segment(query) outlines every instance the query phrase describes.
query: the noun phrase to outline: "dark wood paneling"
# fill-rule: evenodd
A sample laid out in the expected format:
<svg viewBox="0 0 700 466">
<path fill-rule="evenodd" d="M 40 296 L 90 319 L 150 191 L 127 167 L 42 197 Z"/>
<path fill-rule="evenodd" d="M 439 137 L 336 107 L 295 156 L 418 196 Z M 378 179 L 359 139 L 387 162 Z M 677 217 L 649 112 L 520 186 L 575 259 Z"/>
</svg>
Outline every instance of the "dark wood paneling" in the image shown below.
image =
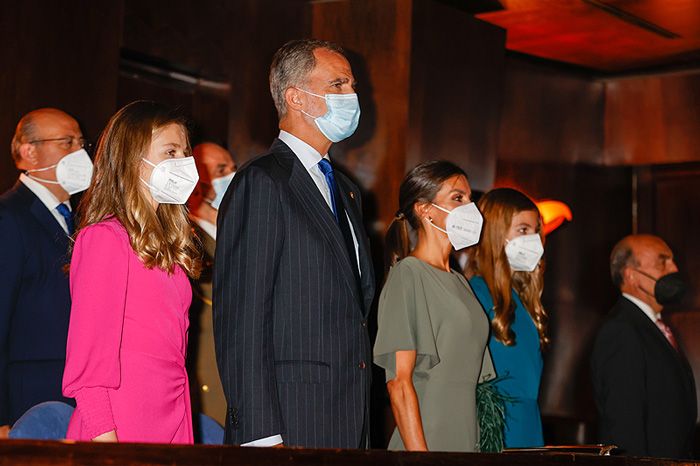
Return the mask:
<svg viewBox="0 0 700 466">
<path fill-rule="evenodd" d="M 504 57 L 505 34 L 501 29 L 475 19 L 467 13 L 433 1 L 415 1 L 412 42 L 409 117 L 407 169 L 421 161 L 433 159 L 446 159 L 457 163 L 467 171 L 473 188 L 482 190 L 490 186 L 494 179 L 505 68 Z"/>
<path fill-rule="evenodd" d="M 332 148 L 333 157 L 355 176 L 365 190 L 371 190 L 374 198 L 378 201 L 374 206 L 370 205 L 370 214 L 385 223 L 376 225 L 379 232 L 383 233 L 387 220 L 393 218 L 395 212 L 398 187 L 404 174 L 408 121 L 409 69 L 411 46 L 411 0 L 387 0 L 379 2 L 372 0 L 360 0 L 349 2 L 312 2 L 312 34 L 315 38 L 330 40 L 338 43 L 347 49 L 357 83 L 362 113 L 359 128 L 352 137 Z"/>
<path fill-rule="evenodd" d="M 545 355 L 545 366 L 540 399 L 543 414 L 595 420 L 596 410 L 590 389 L 589 360 L 592 340 L 600 322 L 618 297 L 611 282 L 609 272 L 609 254 L 617 241 L 632 231 L 632 182 L 631 169 L 623 167 L 615 168 L 586 165 L 529 163 L 499 160 L 496 186 L 510 186 L 522 190 L 535 199 L 556 199 L 564 202 L 572 209 L 573 221 L 564 225 L 549 235 L 546 242 L 546 269 L 543 302 L 550 315 L 551 346 Z"/>
<path fill-rule="evenodd" d="M 686 278 L 690 288 L 680 305 L 669 306 L 664 310 L 694 371 L 698 400 L 700 401 L 700 244 L 700 191 L 700 163 L 635 168 L 638 178 L 638 201 L 637 214 L 638 232 L 658 235 L 668 243 L 674 253 L 674 258 L 681 272 Z"/>
<path fill-rule="evenodd" d="M 265 151 L 277 134 L 277 117 L 269 91 L 268 76 L 272 55 L 285 41 L 308 36 L 308 8 L 303 0 L 292 0 L 281 2 L 270 0 L 204 0 L 196 4 L 183 0 L 173 2 L 161 0 L 151 1 L 126 0 L 124 47 L 132 51 L 162 60 L 176 67 L 206 78 L 227 82 L 232 86 L 225 113 L 217 102 L 213 107 L 202 101 L 182 104 L 192 106 L 194 114 L 203 107 L 220 113 L 198 117 L 198 124 L 204 133 L 218 133 L 220 128 L 226 127 L 226 141 L 240 164 Z"/>
<path fill-rule="evenodd" d="M 647 164 L 662 164 L 693 161 L 700 161 L 700 130 L 700 70 L 678 74 L 651 76 L 642 76 L 604 81 L 605 89 L 605 128 L 604 163 L 611 165 L 618 164 L 642 165 Z"/>
<path fill-rule="evenodd" d="M 598 163 L 601 157 L 603 140 L 603 86 L 584 75 L 563 71 L 550 65 L 532 62 L 516 57 L 509 56 L 506 61 L 505 80 L 498 152 L 500 159 L 510 160 L 557 163 Z"/>
<path fill-rule="evenodd" d="M 0 146 L 4 155 L 0 160 L 0 193 L 13 184 L 18 176 L 8 150 L 16 124 L 21 116 L 36 108 L 50 106 L 59 108 L 75 116 L 81 124 L 84 133 L 88 138 L 95 139 L 114 110 L 116 99 L 116 85 L 122 22 L 122 1 L 99 3 L 90 1 L 52 2 L 10 0 L 2 3 L 0 19 L 0 59 L 3 69 L 0 73 L 0 100 L 2 107 L 0 114 Z"/>
</svg>

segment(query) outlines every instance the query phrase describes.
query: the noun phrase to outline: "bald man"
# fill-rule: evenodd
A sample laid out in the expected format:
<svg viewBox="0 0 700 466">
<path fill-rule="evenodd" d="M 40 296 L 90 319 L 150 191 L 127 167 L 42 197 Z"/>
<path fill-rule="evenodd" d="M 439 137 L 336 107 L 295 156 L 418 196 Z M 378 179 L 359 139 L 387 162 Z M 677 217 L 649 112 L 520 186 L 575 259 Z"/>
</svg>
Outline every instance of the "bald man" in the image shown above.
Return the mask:
<svg viewBox="0 0 700 466">
<path fill-rule="evenodd" d="M 0 196 L 0 423 L 0 435 L 29 408 L 43 401 L 54 400 L 70 401 L 62 397 L 61 388 L 70 306 L 68 278 L 63 269 L 68 260 L 69 235 L 74 231 L 70 194 L 84 190 L 90 182 L 92 165 L 84 149 L 83 135 L 76 120 L 59 109 L 44 108 L 30 112 L 19 121 L 11 145 L 11 153 L 16 166 L 22 173 L 14 187 Z"/>
<path fill-rule="evenodd" d="M 622 293 L 597 335 L 592 355 L 592 374 L 595 397 L 600 416 L 600 441 L 615 444 L 627 455 L 675 458 L 691 458 L 697 410 L 693 374 L 671 330 L 664 322 L 661 316 L 664 305 L 678 302 L 686 287 L 681 279 L 670 248 L 661 238 L 649 235 L 633 235 L 622 239 L 613 249 L 610 262 L 612 280 Z"/>
<path fill-rule="evenodd" d="M 237 167 L 231 153 L 220 145 L 210 142 L 204 142 L 194 147 L 193 152 L 199 175 L 199 185 L 188 202 L 190 209 L 190 216 L 195 226 L 195 230 L 204 247 L 204 269 L 200 278 L 193 286 L 193 299 L 190 311 L 190 338 L 188 356 L 192 394 L 194 408 L 214 418 L 223 425 L 225 421 L 226 411 L 226 402 L 218 372 L 215 354 L 212 315 L 212 269 L 216 244 L 216 228 L 218 208 L 222 198 L 236 171 Z"/>
</svg>

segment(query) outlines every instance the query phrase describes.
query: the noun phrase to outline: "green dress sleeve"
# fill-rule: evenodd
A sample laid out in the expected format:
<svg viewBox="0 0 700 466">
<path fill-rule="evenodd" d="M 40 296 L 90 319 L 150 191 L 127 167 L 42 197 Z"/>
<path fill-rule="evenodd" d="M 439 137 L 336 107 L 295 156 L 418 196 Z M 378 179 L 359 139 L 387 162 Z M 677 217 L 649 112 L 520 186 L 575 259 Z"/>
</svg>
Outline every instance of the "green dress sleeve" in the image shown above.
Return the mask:
<svg viewBox="0 0 700 466">
<path fill-rule="evenodd" d="M 402 350 L 415 350 L 417 354 L 414 373 L 425 373 L 438 364 L 440 360 L 430 317 L 428 301 L 419 270 L 403 260 L 391 269 L 385 285 L 380 296 L 378 316 L 378 332 L 374 348 L 374 363 L 386 370 L 386 381 L 394 379 L 396 375 L 396 352 Z"/>
</svg>

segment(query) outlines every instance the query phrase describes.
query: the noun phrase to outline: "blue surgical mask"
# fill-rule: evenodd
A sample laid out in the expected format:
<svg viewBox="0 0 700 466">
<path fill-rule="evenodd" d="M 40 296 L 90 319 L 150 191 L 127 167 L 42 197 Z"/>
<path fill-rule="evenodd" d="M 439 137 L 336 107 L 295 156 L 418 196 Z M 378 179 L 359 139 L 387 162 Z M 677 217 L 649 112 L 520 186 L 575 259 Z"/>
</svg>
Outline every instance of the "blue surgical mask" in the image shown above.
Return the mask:
<svg viewBox="0 0 700 466">
<path fill-rule="evenodd" d="M 229 174 L 222 177 L 215 178 L 211 180 L 211 186 L 213 187 L 215 194 L 215 198 L 211 201 L 210 205 L 214 208 L 218 210 L 219 207 L 227 190 L 228 187 L 234 178 L 235 172 Z"/>
<path fill-rule="evenodd" d="M 307 113 L 302 110 L 302 113 L 314 119 L 317 126 L 323 135 L 332 142 L 339 142 L 351 136 L 355 131 L 359 123 L 360 113 L 361 113 L 357 94 L 332 94 L 318 95 L 299 88 L 302 91 L 313 96 L 325 99 L 327 108 L 327 112 L 324 115 L 316 117 Z"/>
</svg>

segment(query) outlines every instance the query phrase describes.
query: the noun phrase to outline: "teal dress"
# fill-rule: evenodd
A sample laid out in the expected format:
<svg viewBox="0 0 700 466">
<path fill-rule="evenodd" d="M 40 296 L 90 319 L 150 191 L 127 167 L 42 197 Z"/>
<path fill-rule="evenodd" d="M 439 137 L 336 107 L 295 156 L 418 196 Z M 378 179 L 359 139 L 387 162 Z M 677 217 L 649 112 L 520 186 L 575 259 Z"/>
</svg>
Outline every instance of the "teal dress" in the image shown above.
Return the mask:
<svg viewBox="0 0 700 466">
<path fill-rule="evenodd" d="M 495 369 L 499 377 L 505 378 L 497 384 L 502 392 L 517 400 L 506 405 L 506 420 L 505 443 L 506 448 L 536 447 L 544 445 L 538 399 L 543 364 L 540 346 L 539 335 L 532 319 L 514 290 L 511 295 L 516 305 L 514 322 L 511 327 L 516 337 L 515 345 L 507 346 L 495 339 L 492 334 L 489 338 L 489 347 Z M 493 301 L 486 283 L 482 277 L 476 276 L 469 281 L 476 296 L 482 305 L 490 320 L 494 319 Z"/>
</svg>

